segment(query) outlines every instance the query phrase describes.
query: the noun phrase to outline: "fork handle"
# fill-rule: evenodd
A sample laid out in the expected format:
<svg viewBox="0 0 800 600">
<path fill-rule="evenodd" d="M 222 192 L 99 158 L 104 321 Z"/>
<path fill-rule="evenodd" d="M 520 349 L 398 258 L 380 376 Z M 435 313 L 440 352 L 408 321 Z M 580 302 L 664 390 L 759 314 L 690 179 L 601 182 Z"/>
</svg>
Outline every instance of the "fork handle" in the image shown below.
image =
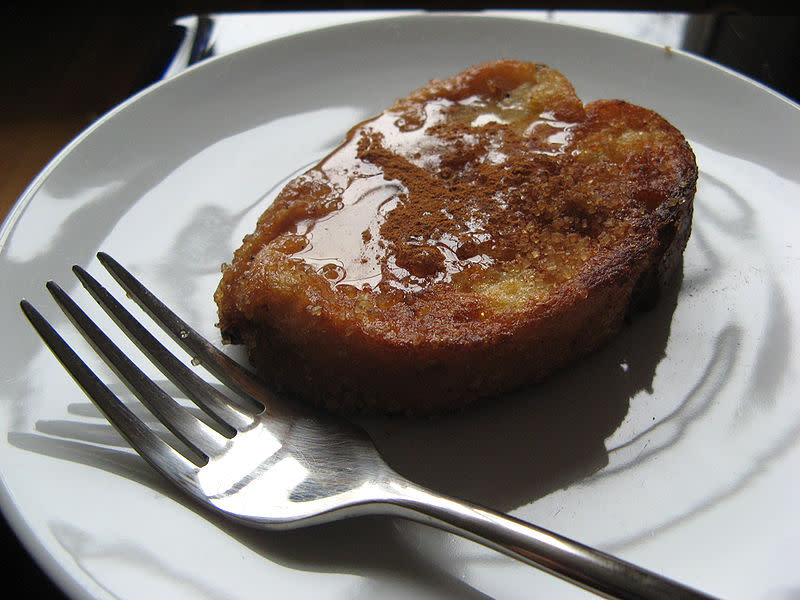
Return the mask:
<svg viewBox="0 0 800 600">
<path fill-rule="evenodd" d="M 561 578 L 604 597 L 621 600 L 641 600 L 712 599 L 709 595 L 603 552 L 523 521 L 482 507 L 437 494 L 409 483 L 399 486 L 391 485 L 398 498 L 390 503 L 394 514 L 462 536 Z"/>
</svg>

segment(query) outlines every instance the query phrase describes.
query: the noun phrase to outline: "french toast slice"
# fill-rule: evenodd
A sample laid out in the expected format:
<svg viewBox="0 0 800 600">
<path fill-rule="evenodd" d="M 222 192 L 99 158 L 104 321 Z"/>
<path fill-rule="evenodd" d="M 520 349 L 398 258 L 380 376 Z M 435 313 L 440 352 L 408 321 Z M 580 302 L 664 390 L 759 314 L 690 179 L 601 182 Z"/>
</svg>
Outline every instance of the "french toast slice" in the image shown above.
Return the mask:
<svg viewBox="0 0 800 600">
<path fill-rule="evenodd" d="M 655 112 L 618 100 L 600 100 L 584 105 L 565 76 L 542 64 L 503 60 L 477 65 L 449 79 L 434 80 L 379 115 L 352 128 L 342 145 L 317 165 L 289 183 L 265 211 L 223 272 L 215 297 L 224 340 L 246 344 L 252 364 L 273 386 L 336 412 L 428 414 L 446 412 L 537 380 L 596 348 L 620 330 L 628 314 L 654 300 L 681 267 L 683 251 L 689 237 L 697 173 L 694 154 L 681 133 Z"/>
</svg>

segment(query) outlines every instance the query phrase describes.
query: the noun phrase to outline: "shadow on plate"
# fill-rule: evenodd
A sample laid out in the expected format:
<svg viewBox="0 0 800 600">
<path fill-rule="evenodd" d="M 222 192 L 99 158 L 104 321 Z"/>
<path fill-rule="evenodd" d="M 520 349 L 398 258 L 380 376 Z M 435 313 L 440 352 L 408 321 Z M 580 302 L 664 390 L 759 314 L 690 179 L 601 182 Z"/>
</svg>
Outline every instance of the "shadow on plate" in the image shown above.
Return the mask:
<svg viewBox="0 0 800 600">
<path fill-rule="evenodd" d="M 628 412 L 630 399 L 642 391 L 650 391 L 657 366 L 664 355 L 680 285 L 675 285 L 651 311 L 634 315 L 632 322 L 608 345 L 558 372 L 540 383 L 505 397 L 491 400 L 456 415 L 431 419 L 368 419 L 361 422 L 371 435 L 389 464 L 408 478 L 438 491 L 508 512 L 592 475 L 609 463 L 605 441 L 621 424 Z"/>
</svg>

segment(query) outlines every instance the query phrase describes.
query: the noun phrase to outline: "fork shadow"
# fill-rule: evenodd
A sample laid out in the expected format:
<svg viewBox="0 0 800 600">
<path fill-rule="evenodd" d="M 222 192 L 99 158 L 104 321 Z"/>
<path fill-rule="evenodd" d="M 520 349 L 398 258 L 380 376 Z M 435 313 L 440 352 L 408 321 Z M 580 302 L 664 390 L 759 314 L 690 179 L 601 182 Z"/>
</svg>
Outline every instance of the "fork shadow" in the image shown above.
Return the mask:
<svg viewBox="0 0 800 600">
<path fill-rule="evenodd" d="M 389 464 L 408 478 L 431 489 L 507 512 L 594 474 L 609 462 L 604 440 L 617 428 L 627 414 L 630 398 L 640 391 L 650 389 L 657 365 L 664 354 L 678 293 L 678 285 L 650 311 L 639 315 L 612 343 L 543 382 L 498 401 L 484 403 L 455 415 L 433 419 L 377 418 L 360 420 Z M 21 449 L 97 468 L 144 485 L 182 504 L 269 561 L 297 570 L 361 574 L 376 578 L 402 578 L 413 572 L 415 581 L 433 595 L 444 597 L 485 598 L 484 594 L 460 579 L 445 561 L 430 561 L 393 519 L 362 517 L 304 529 L 267 533 L 228 520 L 185 497 L 146 464 L 105 421 L 89 422 L 85 419 L 102 418 L 98 410 L 89 402 L 70 405 L 67 410 L 79 420 L 37 421 L 35 433 L 8 433 L 8 443 Z M 142 406 L 130 406 L 151 426 L 154 420 Z"/>
</svg>

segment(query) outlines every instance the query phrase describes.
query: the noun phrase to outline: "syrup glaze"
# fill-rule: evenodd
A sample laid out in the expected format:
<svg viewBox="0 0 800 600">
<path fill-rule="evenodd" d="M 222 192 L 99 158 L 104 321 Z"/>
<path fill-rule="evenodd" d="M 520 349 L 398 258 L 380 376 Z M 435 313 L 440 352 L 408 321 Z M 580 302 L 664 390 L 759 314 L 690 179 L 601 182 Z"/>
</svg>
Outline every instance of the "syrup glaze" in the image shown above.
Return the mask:
<svg viewBox="0 0 800 600">
<path fill-rule="evenodd" d="M 541 298 L 560 283 L 573 276 L 600 249 L 628 235 L 624 211 L 617 210 L 629 196 L 613 170 L 595 168 L 610 157 L 606 147 L 620 141 L 615 137 L 599 139 L 569 83 L 556 72 L 539 66 L 538 80 L 517 85 L 480 82 L 454 93 L 429 86 L 428 97 L 409 96 L 381 114 L 353 128 L 342 146 L 315 167 L 292 182 L 275 202 L 306 207 L 285 223 L 270 244 L 304 269 L 318 273 L 340 292 L 351 288 L 378 293 L 419 294 L 435 284 L 452 284 L 462 291 L 478 292 L 508 308 L 530 298 Z M 634 201 L 628 208 L 641 210 L 641 203 Z"/>
</svg>

